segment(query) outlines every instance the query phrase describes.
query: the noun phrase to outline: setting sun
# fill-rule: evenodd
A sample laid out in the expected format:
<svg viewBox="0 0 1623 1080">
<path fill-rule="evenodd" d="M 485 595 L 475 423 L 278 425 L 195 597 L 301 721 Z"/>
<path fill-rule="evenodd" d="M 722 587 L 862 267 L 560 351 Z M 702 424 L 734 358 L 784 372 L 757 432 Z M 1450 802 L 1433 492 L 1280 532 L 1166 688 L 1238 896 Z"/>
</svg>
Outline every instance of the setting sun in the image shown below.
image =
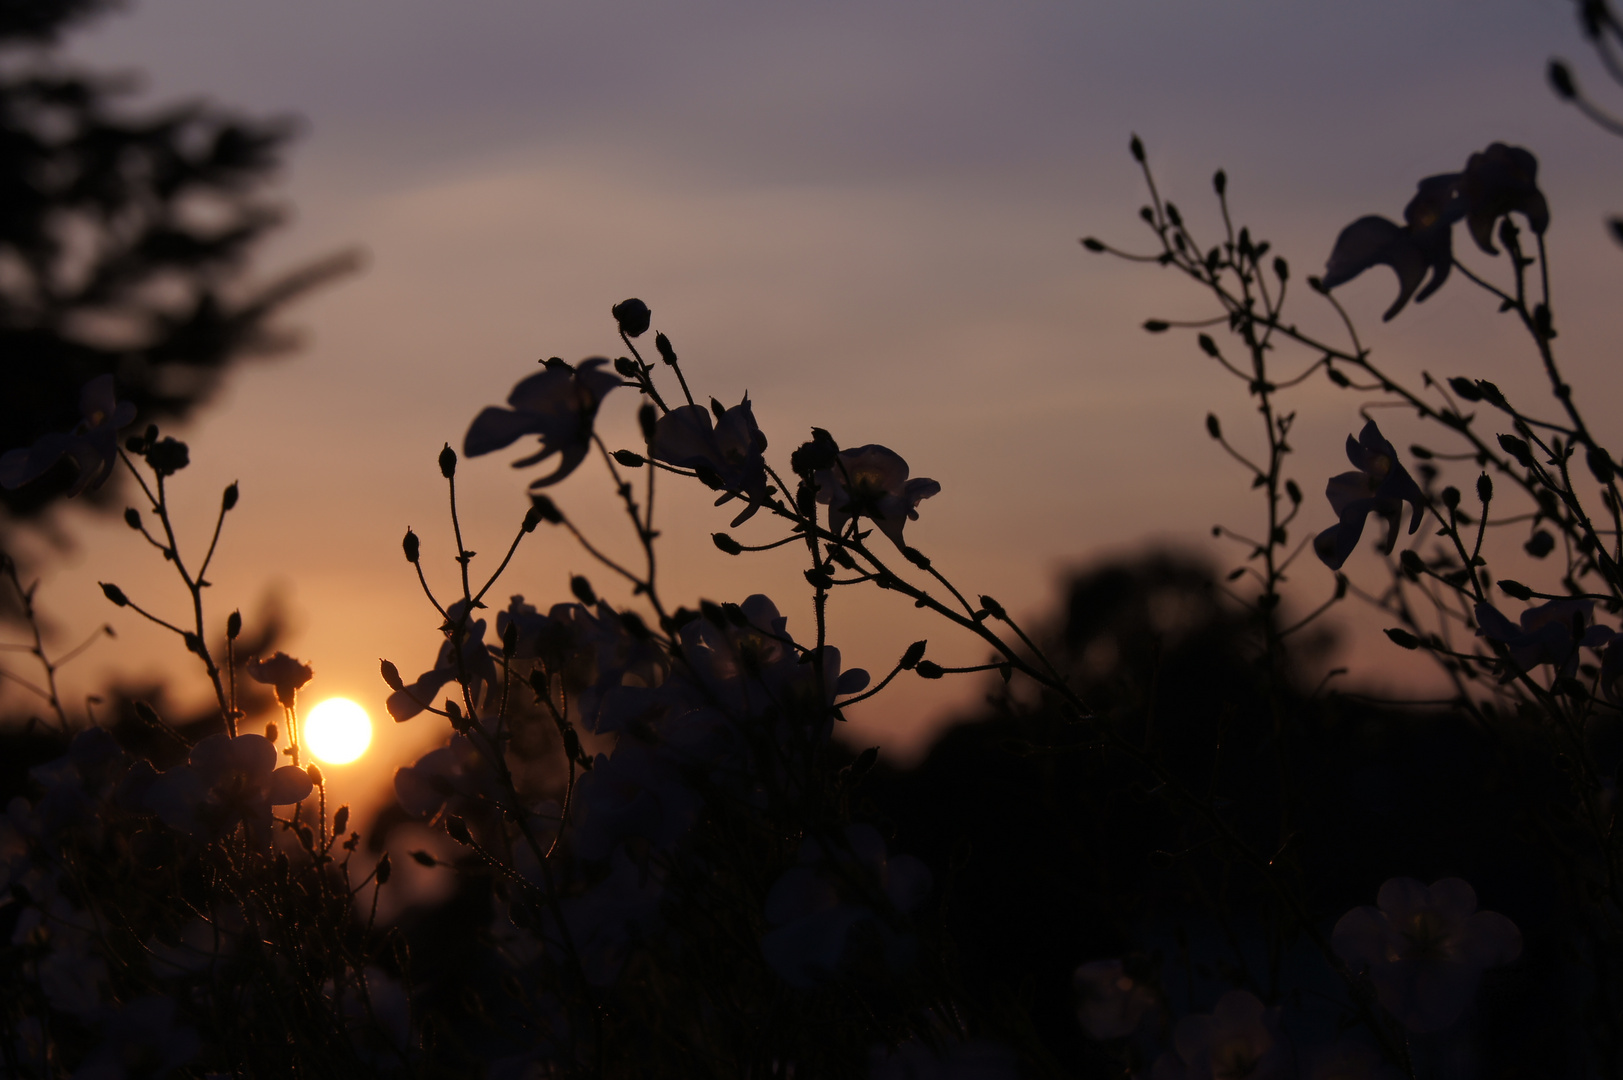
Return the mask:
<svg viewBox="0 0 1623 1080">
<path fill-rule="evenodd" d="M 305 740 L 311 753 L 321 761 L 331 764 L 347 764 L 359 758 L 369 746 L 372 734 L 371 722 L 365 710 L 353 701 L 343 698 L 333 698 L 324 701 L 314 707 L 307 716 L 304 726 Z"/>
</svg>

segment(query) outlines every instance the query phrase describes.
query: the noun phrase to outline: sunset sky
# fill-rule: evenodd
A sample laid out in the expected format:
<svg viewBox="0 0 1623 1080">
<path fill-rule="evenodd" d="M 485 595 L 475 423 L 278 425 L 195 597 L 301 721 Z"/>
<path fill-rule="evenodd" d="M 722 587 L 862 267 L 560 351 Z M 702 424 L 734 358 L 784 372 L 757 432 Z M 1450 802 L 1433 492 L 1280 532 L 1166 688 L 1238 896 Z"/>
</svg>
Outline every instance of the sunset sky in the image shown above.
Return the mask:
<svg viewBox="0 0 1623 1080">
<path fill-rule="evenodd" d="M 1338 229 L 1365 212 L 1397 217 L 1419 177 L 1453 170 L 1494 139 L 1532 148 L 1551 204 L 1558 323 L 1572 380 L 1597 403 L 1616 399 L 1621 251 L 1602 232 L 1607 212 L 1623 209 L 1623 149 L 1547 92 L 1543 66 L 1558 53 L 1599 89 L 1567 3 L 1556 0 L 1002 0 L 821 0 L 811 3 L 429 0 L 140 0 L 69 41 L 70 57 L 144 75 L 143 103 L 195 96 L 304 123 L 281 188 L 293 220 L 260 254 L 262 277 L 342 247 L 364 249 L 367 268 L 291 312 L 305 344 L 287 357 L 242 366 L 187 433 L 196 464 L 174 484 L 197 540 L 225 482 L 242 483 L 211 599 L 219 615 L 278 591 L 295 621 L 289 649 L 316 666 L 313 695 L 351 694 L 381 716 L 380 655 L 411 677 L 431 664 L 439 639 L 398 544 L 408 524 L 422 534 L 427 567 L 447 586 L 454 570 L 435 453 L 545 357 L 619 353 L 609 305 L 631 295 L 646 299 L 700 392 L 732 405 L 747 391 L 780 464 L 815 423 L 847 445 L 883 442 L 942 485 L 908 536 L 959 582 L 1040 623 L 1066 569 L 1155 544 L 1187 545 L 1227 568 L 1241 552 L 1213 545 L 1210 526 L 1256 521 L 1245 479 L 1204 434 L 1211 410 L 1241 442 L 1255 439 L 1245 398 L 1185 337 L 1142 333 L 1145 317 L 1206 317 L 1210 305 L 1165 273 L 1084 253 L 1082 234 L 1143 248 L 1140 180 L 1125 149 L 1132 131 L 1144 137 L 1162 185 L 1204 235 L 1215 234 L 1209 176 L 1226 167 L 1235 211 L 1304 275 L 1319 272 Z M 1536 393 L 1529 352 L 1464 280 L 1382 327 L 1396 283 L 1380 268 L 1340 290 L 1378 356 L 1397 373 L 1475 374 Z M 98 578 L 164 610 L 182 597 L 117 519 L 91 526 L 67 516 L 79 546 L 52 562 L 40 597 L 69 637 L 111 618 L 121 637 L 78 663 L 79 686 L 146 664 L 184 665 L 182 652 L 100 599 Z M 732 514 L 665 487 L 666 594 L 677 602 L 773 593 L 796 631 L 810 631 L 810 605 L 792 553 L 729 560 L 707 540 Z M 978 662 L 979 651 L 881 594 L 836 598 L 832 640 L 877 675 L 917 636 L 944 662 Z M 1321 491 L 1358 419 L 1356 397 L 1317 380 L 1298 390 L 1297 478 L 1308 495 L 1306 530 L 1332 523 Z M 912 753 L 933 724 L 975 700 L 975 683 L 906 681 L 852 718 L 856 738 Z M 499 553 L 523 511 L 526 476 L 505 467 L 510 454 L 465 463 L 461 475 L 472 549 Z M 616 600 L 609 577 L 557 531 L 525 547 L 497 596 L 563 601 L 570 572 L 584 573 Z M 600 472 L 588 466 L 552 494 L 615 551 L 632 541 Z M 367 760 L 392 764 L 443 737 L 427 716 L 384 736 Z M 1348 653 L 1364 680 L 1392 680 L 1391 648 L 1364 639 Z M 603 415 L 619 446 L 633 443 L 633 393 L 616 392 Z M 1295 576 L 1302 608 L 1329 593 L 1330 573 L 1309 559 Z M 1301 290 L 1295 317 L 1330 332 L 1323 303 Z M 1597 404 L 1590 410 L 1615 446 L 1623 421 Z M 746 544 L 776 538 L 764 519 L 738 531 Z M 1402 447 L 1422 433 L 1398 417 L 1387 432 Z M 1365 552 L 1349 568 L 1374 582 Z"/>
</svg>

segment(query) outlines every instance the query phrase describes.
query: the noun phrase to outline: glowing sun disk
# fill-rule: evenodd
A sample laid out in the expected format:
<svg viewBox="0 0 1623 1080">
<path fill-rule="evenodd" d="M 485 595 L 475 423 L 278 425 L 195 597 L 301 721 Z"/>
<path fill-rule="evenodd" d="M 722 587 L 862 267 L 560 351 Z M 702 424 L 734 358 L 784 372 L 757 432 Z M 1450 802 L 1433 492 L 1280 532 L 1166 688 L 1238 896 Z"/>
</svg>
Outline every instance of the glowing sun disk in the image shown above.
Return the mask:
<svg viewBox="0 0 1623 1080">
<path fill-rule="evenodd" d="M 343 698 L 331 698 L 320 703 L 311 710 L 304 721 L 304 736 L 307 747 L 315 757 L 328 764 L 347 764 L 359 758 L 369 746 L 372 734 L 371 722 L 365 710 L 353 701 Z"/>
</svg>

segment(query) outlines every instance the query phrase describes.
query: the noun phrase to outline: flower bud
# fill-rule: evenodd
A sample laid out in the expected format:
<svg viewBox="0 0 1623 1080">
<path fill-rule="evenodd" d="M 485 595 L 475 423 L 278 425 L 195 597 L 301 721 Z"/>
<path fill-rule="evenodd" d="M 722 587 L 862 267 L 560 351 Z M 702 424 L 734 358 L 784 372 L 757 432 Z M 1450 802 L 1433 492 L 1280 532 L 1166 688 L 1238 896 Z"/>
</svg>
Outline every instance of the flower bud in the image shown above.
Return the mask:
<svg viewBox="0 0 1623 1080">
<path fill-rule="evenodd" d="M 939 665 L 929 660 L 920 660 L 914 668 L 921 677 L 932 680 L 941 679 L 945 673 Z"/>
<path fill-rule="evenodd" d="M 439 467 L 443 477 L 450 479 L 454 477 L 457 461 L 457 455 L 446 443 L 439 454 L 438 461 Z"/>
<path fill-rule="evenodd" d="M 742 547 L 728 533 L 718 532 L 712 535 L 713 542 L 718 549 L 729 555 L 738 555 L 742 553 Z"/>
<path fill-rule="evenodd" d="M 530 496 L 532 510 L 538 514 L 541 520 L 551 524 L 560 524 L 563 520 L 563 515 L 551 498 L 545 495 L 534 494 Z"/>
<path fill-rule="evenodd" d="M 1498 587 L 1508 596 L 1521 601 L 1526 601 L 1532 599 L 1532 590 L 1527 586 L 1517 581 L 1510 579 L 1502 579 L 1497 582 Z"/>
<path fill-rule="evenodd" d="M 1417 649 L 1420 644 L 1419 639 L 1411 633 L 1401 628 L 1389 628 L 1384 632 L 1392 642 L 1402 648 L 1409 650 Z"/>
<path fill-rule="evenodd" d="M 438 861 L 433 855 L 426 851 L 420 850 L 414 850 L 409 853 L 414 860 L 423 866 L 431 868 L 438 865 Z"/>
<path fill-rule="evenodd" d="M 321 772 L 316 764 L 312 763 L 306 767 L 306 772 L 312 783 L 318 787 L 322 786 L 324 778 Z"/>
<path fill-rule="evenodd" d="M 243 622 L 240 610 L 235 610 L 228 616 L 226 632 L 228 640 L 234 640 L 240 635 Z"/>
<path fill-rule="evenodd" d="M 396 666 L 390 661 L 386 659 L 380 659 L 380 670 L 382 678 L 392 691 L 400 691 L 403 686 L 403 681 Z"/>
<path fill-rule="evenodd" d="M 386 851 L 376 866 L 375 875 L 375 879 L 380 886 L 386 884 L 390 879 L 392 872 L 392 867 L 390 861 L 389 855 Z"/>
<path fill-rule="evenodd" d="M 99 585 L 107 599 L 117 606 L 122 607 L 129 605 L 129 601 L 120 588 L 113 584 L 103 582 Z"/>
<path fill-rule="evenodd" d="M 622 356 L 615 359 L 614 364 L 615 370 L 622 376 L 628 379 L 639 380 L 643 373 L 633 359 Z"/>
<path fill-rule="evenodd" d="M 137 509 L 131 507 L 124 510 L 124 520 L 131 529 L 139 530 L 142 526 L 141 516 Z"/>
<path fill-rule="evenodd" d="M 1486 473 L 1482 473 L 1479 477 L 1476 486 L 1477 494 L 1480 501 L 1485 505 L 1491 501 L 1493 493 L 1493 485 L 1491 479 Z"/>
<path fill-rule="evenodd" d="M 598 598 L 589 581 L 582 575 L 573 575 L 570 580 L 570 588 L 575 597 L 584 605 L 588 607 L 595 606 L 598 602 Z"/>
<path fill-rule="evenodd" d="M 663 333 L 657 333 L 655 340 L 655 346 L 663 362 L 670 366 L 677 366 L 677 357 L 667 336 Z"/>
<path fill-rule="evenodd" d="M 1145 151 L 1141 140 L 1135 133 L 1131 137 L 1129 146 L 1130 152 L 1134 160 L 1142 164 L 1145 160 Z"/>
<path fill-rule="evenodd" d="M 638 337 L 649 329 L 651 321 L 651 311 L 644 302 L 639 299 L 631 298 L 613 306 L 611 312 L 618 324 L 620 332 L 631 338 Z"/>
<path fill-rule="evenodd" d="M 911 644 L 898 662 L 898 667 L 903 670 L 911 670 L 916 667 L 924 655 L 927 645 L 927 640 L 920 640 Z"/>
<path fill-rule="evenodd" d="M 267 722 L 264 734 L 265 739 L 271 743 L 275 743 L 279 736 L 279 729 L 275 721 Z"/>
<path fill-rule="evenodd" d="M 466 845 L 472 845 L 472 837 L 466 824 L 461 817 L 454 815 L 448 815 L 445 819 L 446 832 L 452 839 L 461 844 Z"/>
<path fill-rule="evenodd" d="M 1570 101 L 1577 96 L 1577 89 L 1570 68 L 1563 62 L 1559 60 L 1551 60 L 1547 70 L 1548 80 L 1552 88 L 1559 98 Z"/>
<path fill-rule="evenodd" d="M 224 490 L 222 498 L 222 511 L 227 512 L 233 509 L 237 505 L 239 497 L 239 490 L 238 483 L 234 481 Z"/>
<path fill-rule="evenodd" d="M 645 464 L 645 458 L 628 449 L 621 449 L 613 452 L 612 456 L 621 465 L 627 468 L 639 468 Z"/>
<path fill-rule="evenodd" d="M 416 564 L 419 560 L 420 547 L 419 540 L 409 527 L 402 541 L 403 550 L 408 563 Z"/>
</svg>

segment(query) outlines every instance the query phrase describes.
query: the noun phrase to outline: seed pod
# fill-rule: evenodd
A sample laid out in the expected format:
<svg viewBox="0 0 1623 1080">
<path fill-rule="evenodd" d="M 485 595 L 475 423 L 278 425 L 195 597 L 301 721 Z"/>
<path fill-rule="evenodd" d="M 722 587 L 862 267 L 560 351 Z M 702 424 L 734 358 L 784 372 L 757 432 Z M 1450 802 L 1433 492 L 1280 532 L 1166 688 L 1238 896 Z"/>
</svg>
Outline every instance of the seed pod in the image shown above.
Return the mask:
<svg viewBox="0 0 1623 1080">
<path fill-rule="evenodd" d="M 122 607 L 129 605 L 129 601 L 121 589 L 115 585 L 103 582 L 99 583 L 102 590 L 107 599 L 117 606 Z"/>
<path fill-rule="evenodd" d="M 403 551 L 408 562 L 414 564 L 418 563 L 420 555 L 420 543 L 414 532 L 409 527 L 402 541 Z"/>
<path fill-rule="evenodd" d="M 239 610 L 235 610 L 228 616 L 226 633 L 228 640 L 234 640 L 240 635 L 242 627 L 243 621 Z"/>
<path fill-rule="evenodd" d="M 237 504 L 239 496 L 239 490 L 238 483 L 234 481 L 225 489 L 222 498 L 222 511 L 231 511 Z"/>
</svg>

